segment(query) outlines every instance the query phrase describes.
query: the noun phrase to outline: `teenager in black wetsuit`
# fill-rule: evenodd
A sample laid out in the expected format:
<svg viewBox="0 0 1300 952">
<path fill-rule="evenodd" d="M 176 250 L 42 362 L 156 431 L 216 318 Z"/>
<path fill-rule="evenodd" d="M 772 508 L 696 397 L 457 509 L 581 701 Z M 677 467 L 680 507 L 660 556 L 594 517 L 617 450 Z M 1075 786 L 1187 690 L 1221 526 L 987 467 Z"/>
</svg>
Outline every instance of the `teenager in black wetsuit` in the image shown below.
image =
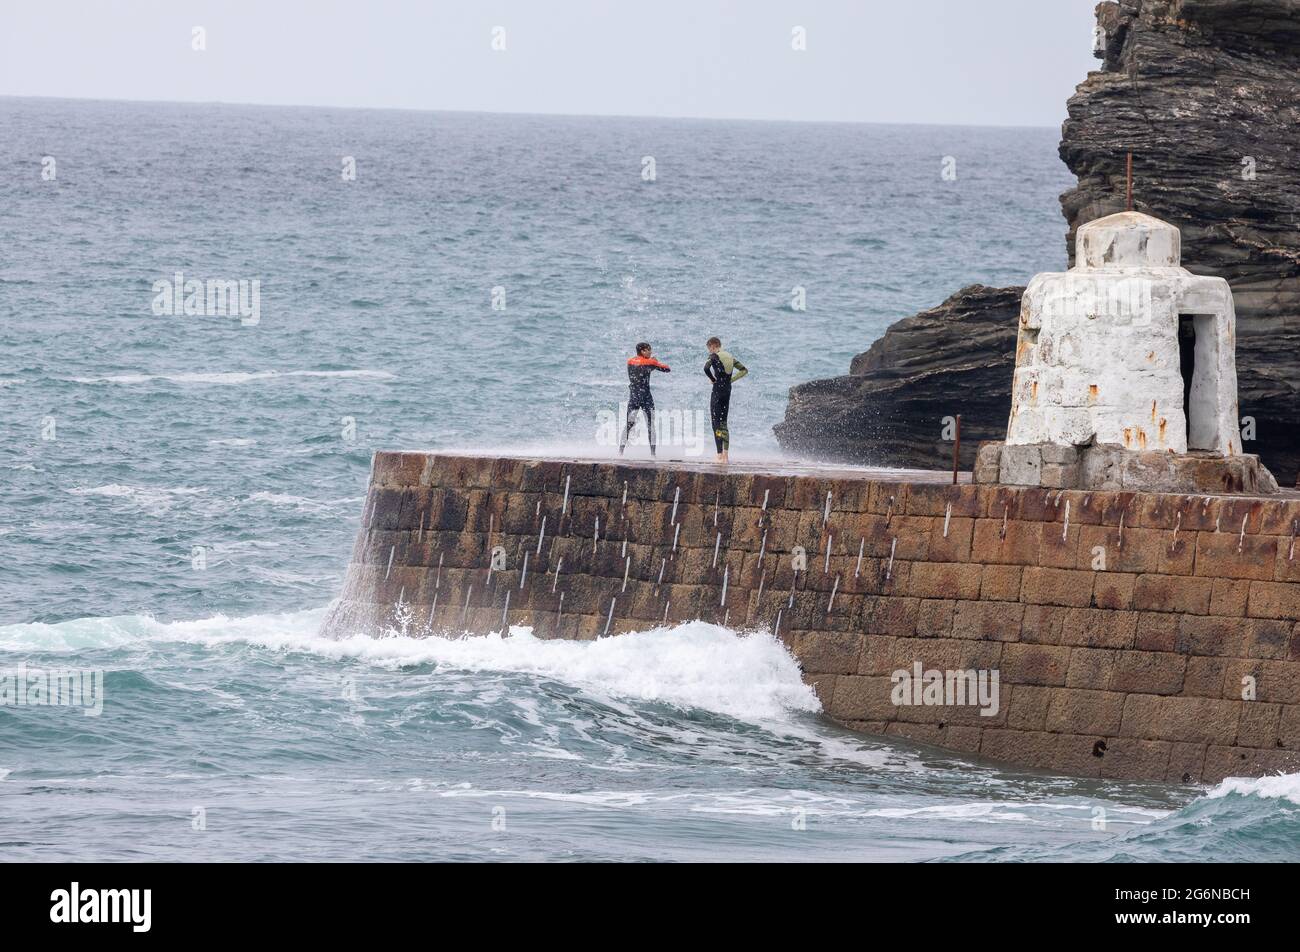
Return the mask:
<svg viewBox="0 0 1300 952">
<path fill-rule="evenodd" d="M 709 357 L 703 370 L 713 384 L 710 401 L 711 419 L 717 453 L 717 462 L 728 463 L 729 447 L 729 433 L 727 421 L 732 383 L 748 374 L 747 368 L 730 354 L 722 349 L 720 338 L 712 337 L 707 342 Z"/>
<path fill-rule="evenodd" d="M 655 455 L 655 437 L 653 417 L 654 403 L 650 388 L 650 374 L 655 371 L 670 372 L 670 368 L 652 357 L 652 349 L 650 343 L 643 342 L 636 344 L 636 356 L 628 359 L 627 366 L 629 381 L 629 394 L 626 424 L 619 446 L 620 456 L 624 452 L 627 440 L 635 424 L 636 411 L 641 411 L 645 416 L 651 456 Z"/>
</svg>

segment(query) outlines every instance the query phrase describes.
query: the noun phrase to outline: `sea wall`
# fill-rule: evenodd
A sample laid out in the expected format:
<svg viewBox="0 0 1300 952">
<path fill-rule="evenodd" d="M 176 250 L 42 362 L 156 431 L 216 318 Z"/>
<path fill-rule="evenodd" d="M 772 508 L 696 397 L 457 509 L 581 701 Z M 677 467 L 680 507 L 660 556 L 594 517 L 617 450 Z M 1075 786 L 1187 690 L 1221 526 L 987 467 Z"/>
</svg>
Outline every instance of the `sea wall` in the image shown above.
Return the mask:
<svg viewBox="0 0 1300 952">
<path fill-rule="evenodd" d="M 773 632 L 793 651 L 831 718 L 862 732 L 897 736 L 996 761 L 1075 775 L 1191 783 L 1300 767 L 1300 498 L 1093 492 L 950 483 L 950 474 L 787 469 L 767 472 L 699 464 L 610 463 L 378 452 L 344 590 L 324 624 L 328 635 L 401 629 L 411 634 L 501 631 L 506 624 L 531 626 L 538 637 L 588 639 L 695 619 Z M 891 674 L 920 671 L 974 671 L 997 679 L 997 704 L 925 703 L 921 690 L 900 695 Z"/>
</svg>

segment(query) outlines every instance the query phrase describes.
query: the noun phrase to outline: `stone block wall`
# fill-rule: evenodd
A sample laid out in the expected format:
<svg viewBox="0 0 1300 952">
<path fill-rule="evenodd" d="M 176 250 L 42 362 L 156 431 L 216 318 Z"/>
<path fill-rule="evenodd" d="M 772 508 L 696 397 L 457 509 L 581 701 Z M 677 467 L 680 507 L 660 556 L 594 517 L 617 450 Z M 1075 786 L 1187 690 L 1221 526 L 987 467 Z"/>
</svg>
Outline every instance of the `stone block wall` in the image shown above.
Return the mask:
<svg viewBox="0 0 1300 952">
<path fill-rule="evenodd" d="M 529 625 L 539 637 L 587 639 L 695 619 L 775 633 L 795 654 L 830 718 L 867 733 L 897 736 L 984 758 L 1071 775 L 1192 782 L 1297 768 L 1300 759 L 1300 498 L 1093 492 L 939 482 L 941 473 L 892 481 L 846 471 L 763 473 L 694 464 L 663 465 L 377 453 L 365 508 L 343 593 L 324 624 L 329 635 L 399 629 L 411 634 L 500 631 L 504 625 Z M 898 703 L 894 674 L 920 666 L 923 671 L 996 673 L 997 705 Z"/>
<path fill-rule="evenodd" d="M 1100 444 L 1077 446 L 1050 443 L 1020 444 L 987 441 L 980 443 L 972 475 L 975 483 L 1032 486 L 1047 488 L 1116 491 L 1121 490 L 1181 494 L 1235 494 L 1268 495 L 1278 491 L 1276 480 L 1255 454 L 1218 455 L 1205 453 L 1177 454 L 1161 451 L 1132 451 L 1120 446 Z"/>
</svg>

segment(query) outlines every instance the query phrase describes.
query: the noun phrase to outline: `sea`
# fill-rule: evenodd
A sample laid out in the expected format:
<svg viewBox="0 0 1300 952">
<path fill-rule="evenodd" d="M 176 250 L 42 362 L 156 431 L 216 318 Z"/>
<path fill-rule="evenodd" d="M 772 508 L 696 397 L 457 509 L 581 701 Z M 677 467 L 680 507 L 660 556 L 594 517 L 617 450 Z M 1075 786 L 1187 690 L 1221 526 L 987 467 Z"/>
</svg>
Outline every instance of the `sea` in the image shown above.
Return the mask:
<svg viewBox="0 0 1300 952">
<path fill-rule="evenodd" d="M 646 340 L 673 372 L 654 377 L 662 457 L 709 454 L 704 340 L 716 334 L 751 371 L 732 393 L 733 456 L 760 461 L 781 457 L 772 433 L 794 384 L 839 374 L 891 324 L 970 284 L 1011 285 L 1065 265 L 1065 227 L 1057 198 L 1073 181 L 1057 154 L 1058 130 L 514 115 L 0 98 L 0 860 L 368 861 L 1251 861 L 1300 859 L 1300 777 L 1286 776 L 1195 786 L 1077 780 L 993 765 L 912 744 L 851 734 L 827 721 L 789 654 L 770 634 L 694 623 L 584 643 L 540 641 L 524 628 L 477 638 L 321 637 L 318 625 L 339 588 L 358 527 L 371 456 L 378 449 L 614 456 L 633 344 Z M 627 453 L 649 453 L 640 426 Z"/>
</svg>

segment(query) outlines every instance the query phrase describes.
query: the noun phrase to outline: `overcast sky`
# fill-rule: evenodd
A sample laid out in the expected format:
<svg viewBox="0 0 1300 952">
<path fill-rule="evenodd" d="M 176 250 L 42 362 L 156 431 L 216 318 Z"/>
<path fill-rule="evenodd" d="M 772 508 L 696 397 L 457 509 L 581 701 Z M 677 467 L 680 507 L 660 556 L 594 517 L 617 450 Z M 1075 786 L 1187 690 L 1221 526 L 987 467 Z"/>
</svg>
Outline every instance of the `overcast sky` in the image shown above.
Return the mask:
<svg viewBox="0 0 1300 952">
<path fill-rule="evenodd" d="M 0 16 L 0 95 L 385 107 L 452 110 L 960 124 L 1057 126 L 1065 116 L 1065 99 L 1097 62 L 1090 53 L 1094 0 L 354 0 L 115 0 L 39 1 L 4 0 Z M 805 30 L 806 50 L 792 49 L 795 27 Z M 195 27 L 203 27 L 206 50 L 193 50 Z"/>
</svg>

